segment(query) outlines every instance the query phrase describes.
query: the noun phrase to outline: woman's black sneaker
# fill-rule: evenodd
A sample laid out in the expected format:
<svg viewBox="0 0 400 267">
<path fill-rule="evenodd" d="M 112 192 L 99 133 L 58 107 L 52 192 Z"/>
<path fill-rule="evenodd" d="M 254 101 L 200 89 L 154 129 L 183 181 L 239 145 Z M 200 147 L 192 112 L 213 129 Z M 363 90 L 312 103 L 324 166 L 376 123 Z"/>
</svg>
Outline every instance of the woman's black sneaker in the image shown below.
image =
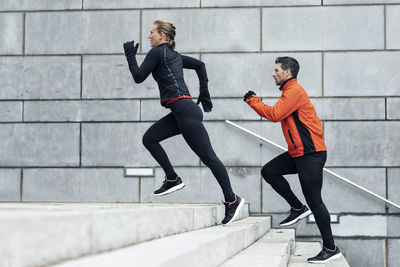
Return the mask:
<svg viewBox="0 0 400 267">
<path fill-rule="evenodd" d="M 235 201 L 231 202 L 223 202 L 225 206 L 225 217 L 222 222 L 223 225 L 227 225 L 234 221 L 238 214 L 239 214 L 240 210 L 243 206 L 245 202 L 245 199 L 243 198 L 238 197 L 240 196 L 235 195 Z"/>
<path fill-rule="evenodd" d="M 178 190 L 182 189 L 185 185 L 182 181 L 180 177 L 178 177 L 174 180 L 168 180 L 166 177 L 162 185 L 159 190 L 154 191 L 154 195 L 156 196 L 160 196 L 168 194 Z"/>
<path fill-rule="evenodd" d="M 340 258 L 342 254 L 341 253 L 338 247 L 337 248 L 336 246 L 334 250 L 330 250 L 324 247 L 319 254 L 314 257 L 310 258 L 308 258 L 308 262 L 313 263 L 326 263 L 332 260 Z"/>
<path fill-rule="evenodd" d="M 304 204 L 302 208 L 298 210 L 291 208 L 289 216 L 284 220 L 280 222 L 279 226 L 288 226 L 296 223 L 300 220 L 310 215 L 311 213 L 311 212 Z"/>
</svg>

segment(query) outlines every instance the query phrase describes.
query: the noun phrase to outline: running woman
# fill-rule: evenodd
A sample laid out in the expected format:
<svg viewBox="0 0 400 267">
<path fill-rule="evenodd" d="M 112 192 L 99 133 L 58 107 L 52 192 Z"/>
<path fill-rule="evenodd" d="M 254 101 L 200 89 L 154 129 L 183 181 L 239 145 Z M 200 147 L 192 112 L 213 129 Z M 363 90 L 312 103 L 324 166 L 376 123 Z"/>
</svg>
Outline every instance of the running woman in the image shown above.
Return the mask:
<svg viewBox="0 0 400 267">
<path fill-rule="evenodd" d="M 313 213 L 318 227 L 321 233 L 323 241 L 323 250 L 317 255 L 307 260 L 312 263 L 324 263 L 342 256 L 339 248 L 335 246 L 330 224 L 330 215 L 321 198 L 321 193 L 323 178 L 323 169 L 327 156 L 327 150 L 323 138 L 321 122 L 304 88 L 297 83 L 297 76 L 300 66 L 296 59 L 289 57 L 278 57 L 275 61 L 275 70 L 272 76 L 282 92 L 281 97 L 274 106 L 268 106 L 259 99 L 253 91 L 248 91 L 244 97 L 244 101 L 261 116 L 273 122 L 280 121 L 285 139 L 288 145 L 288 151 L 271 160 L 262 168 L 261 173 L 266 182 L 270 184 L 274 190 L 284 198 L 291 207 L 289 216 L 281 222 L 279 226 L 288 226 L 293 224 Z M 303 193 L 311 211 L 295 196 L 283 175 L 298 173 L 299 178 Z"/>
<path fill-rule="evenodd" d="M 201 102 L 204 112 L 210 112 L 213 107 L 208 89 L 208 80 L 205 66 L 203 62 L 191 57 L 182 55 L 175 51 L 175 27 L 172 22 L 165 20 L 156 20 L 152 25 L 149 37 L 151 48 L 140 67 L 137 65 L 136 56 L 139 44 L 132 41 L 124 43 L 124 48 L 130 71 L 136 83 L 141 83 L 152 73 L 153 77 L 157 83 L 159 88 L 161 105 L 171 110 L 171 112 L 153 124 L 145 133 L 143 137 L 143 144 L 163 169 L 166 175 L 163 184 L 158 190 L 154 191 L 154 195 L 161 196 L 183 188 L 184 184 L 173 168 L 164 149 L 160 146 L 160 142 L 170 137 L 181 134 L 187 143 L 205 165 L 209 167 L 219 183 L 225 198 L 225 217 L 221 223 L 226 225 L 232 222 L 237 216 L 245 201 L 233 192 L 228 174 L 224 166 L 213 150 L 208 134 L 202 122 L 203 114 L 198 105 Z M 184 79 L 183 68 L 195 70 L 200 81 L 200 94 L 196 104 L 192 99 Z"/>
</svg>

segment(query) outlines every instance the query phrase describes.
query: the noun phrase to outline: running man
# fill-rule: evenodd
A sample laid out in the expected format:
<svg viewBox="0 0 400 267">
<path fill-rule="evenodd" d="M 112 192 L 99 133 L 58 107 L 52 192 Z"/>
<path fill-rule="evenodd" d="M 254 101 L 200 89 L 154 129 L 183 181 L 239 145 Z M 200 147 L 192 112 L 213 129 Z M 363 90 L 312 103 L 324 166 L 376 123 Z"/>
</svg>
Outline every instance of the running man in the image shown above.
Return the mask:
<svg viewBox="0 0 400 267">
<path fill-rule="evenodd" d="M 311 263 L 325 263 L 342 256 L 339 248 L 335 246 L 330 224 L 330 215 L 322 200 L 321 193 L 323 178 L 323 169 L 327 156 L 327 150 L 323 138 L 321 122 L 304 88 L 296 82 L 299 69 L 299 64 L 296 59 L 289 57 L 278 57 L 275 61 L 275 69 L 272 76 L 282 93 L 280 98 L 273 107 L 264 104 L 253 91 L 248 91 L 244 96 L 244 101 L 261 116 L 273 122 L 281 122 L 284 137 L 288 145 L 288 151 L 271 160 L 262 168 L 261 173 L 266 182 L 270 184 L 274 190 L 284 198 L 291 207 L 288 218 L 280 222 L 280 226 L 288 226 L 293 224 L 313 213 L 323 240 L 323 248 L 319 254 L 307 260 Z M 311 211 L 295 196 L 283 175 L 298 173 L 302 190 L 307 203 Z"/>
</svg>

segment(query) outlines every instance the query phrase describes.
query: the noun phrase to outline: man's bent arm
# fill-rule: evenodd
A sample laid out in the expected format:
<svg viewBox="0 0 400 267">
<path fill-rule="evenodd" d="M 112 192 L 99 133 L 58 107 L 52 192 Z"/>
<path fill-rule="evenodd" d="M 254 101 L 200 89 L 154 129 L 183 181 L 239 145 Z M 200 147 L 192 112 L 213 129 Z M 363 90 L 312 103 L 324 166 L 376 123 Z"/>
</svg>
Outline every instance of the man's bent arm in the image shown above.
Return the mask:
<svg viewBox="0 0 400 267">
<path fill-rule="evenodd" d="M 282 120 L 287 117 L 298 109 L 303 103 L 300 99 L 300 95 L 289 92 L 285 92 L 273 107 L 265 104 L 255 95 L 254 95 L 245 101 L 251 107 L 261 116 L 273 122 L 277 122 Z"/>
</svg>

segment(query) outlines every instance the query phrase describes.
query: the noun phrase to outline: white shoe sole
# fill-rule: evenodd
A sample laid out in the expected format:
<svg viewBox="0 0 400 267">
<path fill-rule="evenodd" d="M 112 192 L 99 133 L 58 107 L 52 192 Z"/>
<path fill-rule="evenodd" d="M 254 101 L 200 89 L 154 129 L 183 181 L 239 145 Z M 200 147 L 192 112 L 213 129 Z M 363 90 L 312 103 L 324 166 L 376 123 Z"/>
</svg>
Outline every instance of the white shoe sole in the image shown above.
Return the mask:
<svg viewBox="0 0 400 267">
<path fill-rule="evenodd" d="M 233 217 L 232 218 L 232 219 L 225 224 L 222 225 L 226 226 L 228 225 L 235 220 L 239 213 L 241 209 L 244 205 L 245 201 L 245 198 L 241 198 L 241 202 L 240 202 L 238 207 L 235 212 Z"/>
<path fill-rule="evenodd" d="M 341 252 L 339 252 L 339 253 L 323 261 L 307 261 L 310 263 L 318 264 L 322 264 L 327 263 L 333 260 L 338 259 L 342 256 Z"/>
<path fill-rule="evenodd" d="M 153 193 L 153 195 L 158 196 L 162 196 L 173 192 L 181 189 L 186 185 L 182 182 L 182 183 L 167 190 L 167 191 L 157 194 Z"/>
<path fill-rule="evenodd" d="M 283 224 L 279 224 L 279 226 L 288 226 L 296 223 L 302 219 L 312 214 L 311 210 L 308 210 L 296 218 L 291 221 L 288 222 Z"/>
</svg>

